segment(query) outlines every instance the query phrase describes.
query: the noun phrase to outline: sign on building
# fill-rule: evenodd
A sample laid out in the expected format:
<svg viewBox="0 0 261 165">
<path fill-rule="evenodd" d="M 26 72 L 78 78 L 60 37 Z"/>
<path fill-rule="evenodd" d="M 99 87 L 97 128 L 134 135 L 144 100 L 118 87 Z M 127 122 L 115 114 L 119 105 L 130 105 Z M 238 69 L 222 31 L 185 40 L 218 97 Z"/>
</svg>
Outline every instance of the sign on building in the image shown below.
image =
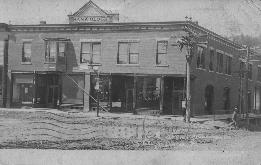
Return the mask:
<svg viewBox="0 0 261 165">
<path fill-rule="evenodd" d="M 88 3 L 87 3 L 76 12 L 74 14 L 70 15 L 68 15 L 70 24 L 85 23 L 108 23 L 119 22 L 119 14 L 111 11 L 107 11 L 102 9 L 90 0 Z"/>
</svg>

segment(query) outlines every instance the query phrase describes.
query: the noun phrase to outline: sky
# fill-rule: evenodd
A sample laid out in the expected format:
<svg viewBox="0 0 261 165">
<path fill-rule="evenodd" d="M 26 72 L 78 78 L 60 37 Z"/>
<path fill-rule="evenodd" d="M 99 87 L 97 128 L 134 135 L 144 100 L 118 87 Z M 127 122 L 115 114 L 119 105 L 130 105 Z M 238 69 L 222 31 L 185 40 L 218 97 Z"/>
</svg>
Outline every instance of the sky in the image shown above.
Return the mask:
<svg viewBox="0 0 261 165">
<path fill-rule="evenodd" d="M 94 0 L 92 1 L 105 10 L 117 10 L 120 14 L 120 22 L 151 21 L 180 21 L 185 20 L 184 17 L 189 16 L 193 18 L 193 21 L 198 21 L 200 25 L 224 36 L 229 36 L 234 35 L 245 34 L 253 36 L 261 34 L 261 0 Z M 38 24 L 41 20 L 45 20 L 48 24 L 68 23 L 68 19 L 67 15 L 75 12 L 86 3 L 89 1 L 87 0 L 0 0 L 0 22 L 15 24 Z"/>
</svg>

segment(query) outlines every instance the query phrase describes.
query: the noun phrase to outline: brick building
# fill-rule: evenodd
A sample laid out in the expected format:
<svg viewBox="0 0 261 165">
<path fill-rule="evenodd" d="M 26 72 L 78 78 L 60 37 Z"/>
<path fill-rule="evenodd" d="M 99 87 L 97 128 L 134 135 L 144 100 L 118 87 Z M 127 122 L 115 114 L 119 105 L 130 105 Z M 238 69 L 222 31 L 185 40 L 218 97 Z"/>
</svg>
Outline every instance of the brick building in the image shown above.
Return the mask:
<svg viewBox="0 0 261 165">
<path fill-rule="evenodd" d="M 43 22 L 36 25 L 12 25 L 0 24 L 1 100 L 2 106 L 18 107 L 25 106 L 57 108 L 59 106 L 68 105 L 83 107 L 84 111 L 93 110 L 96 105 L 92 98 L 96 98 L 97 76 L 90 66 L 99 66 L 99 84 L 101 105 L 112 111 L 132 112 L 146 110 L 156 110 L 164 114 L 182 114 L 182 101 L 185 97 L 186 52 L 179 49 L 176 45 L 177 39 L 187 34 L 184 30 L 184 26 L 188 27 L 199 33 L 207 34 L 208 45 L 199 45 L 194 48 L 191 75 L 192 114 L 205 114 L 228 113 L 234 105 L 239 105 L 245 97 L 241 99 L 242 93 L 240 89 L 245 89 L 245 79 L 238 73 L 244 68 L 245 64 L 243 57 L 246 53 L 241 50 L 243 47 L 204 28 L 193 22 L 187 21 L 165 22 L 138 22 L 120 23 L 118 14 L 100 9 L 97 5 L 90 1 L 74 14 L 69 16 L 70 24 L 47 24 Z M 250 108 L 254 112 L 260 112 L 261 70 L 260 62 L 250 62 L 249 73 L 249 94 L 248 100 Z M 85 94 L 82 89 L 86 90 Z"/>
</svg>

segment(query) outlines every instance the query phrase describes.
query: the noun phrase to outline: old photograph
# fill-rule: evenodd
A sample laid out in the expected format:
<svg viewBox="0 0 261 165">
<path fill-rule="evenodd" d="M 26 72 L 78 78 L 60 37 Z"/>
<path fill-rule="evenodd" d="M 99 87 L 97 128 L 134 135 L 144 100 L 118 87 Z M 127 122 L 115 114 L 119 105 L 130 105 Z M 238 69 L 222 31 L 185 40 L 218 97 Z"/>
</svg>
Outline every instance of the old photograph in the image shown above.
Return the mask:
<svg viewBox="0 0 261 165">
<path fill-rule="evenodd" d="M 57 164 L 158 164 L 261 164 L 261 15 L 261 0 L 108 0 L 0 0 L 0 165 Z"/>
</svg>

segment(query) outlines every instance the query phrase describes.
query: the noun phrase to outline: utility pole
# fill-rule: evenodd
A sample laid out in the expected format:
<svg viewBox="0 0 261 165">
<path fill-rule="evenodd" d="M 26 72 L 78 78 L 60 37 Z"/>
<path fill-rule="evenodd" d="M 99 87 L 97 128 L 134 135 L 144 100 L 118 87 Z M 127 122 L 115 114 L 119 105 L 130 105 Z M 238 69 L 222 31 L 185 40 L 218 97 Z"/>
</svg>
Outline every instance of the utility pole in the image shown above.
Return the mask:
<svg viewBox="0 0 261 165">
<path fill-rule="evenodd" d="M 249 69 L 249 47 L 246 47 L 247 58 L 246 59 L 246 65 L 245 80 L 245 109 L 246 117 L 248 118 L 249 109 L 248 100 L 249 100 L 248 95 L 248 85 Z"/>
<path fill-rule="evenodd" d="M 186 59 L 186 116 L 185 118 L 187 123 L 191 122 L 190 121 L 191 113 L 191 75 L 190 77 L 191 64 L 194 52 L 193 54 L 192 52 L 193 48 L 199 44 L 203 44 L 205 45 L 209 42 L 202 42 L 198 41 L 199 38 L 207 35 L 203 35 L 195 31 L 191 28 L 189 26 L 190 22 L 192 22 L 192 18 L 184 17 L 187 19 L 186 24 L 184 27 L 184 31 L 187 32 L 187 35 L 181 37 L 181 39 L 177 41 L 178 47 L 179 45 L 181 52 L 185 46 L 187 52 Z"/>
</svg>

